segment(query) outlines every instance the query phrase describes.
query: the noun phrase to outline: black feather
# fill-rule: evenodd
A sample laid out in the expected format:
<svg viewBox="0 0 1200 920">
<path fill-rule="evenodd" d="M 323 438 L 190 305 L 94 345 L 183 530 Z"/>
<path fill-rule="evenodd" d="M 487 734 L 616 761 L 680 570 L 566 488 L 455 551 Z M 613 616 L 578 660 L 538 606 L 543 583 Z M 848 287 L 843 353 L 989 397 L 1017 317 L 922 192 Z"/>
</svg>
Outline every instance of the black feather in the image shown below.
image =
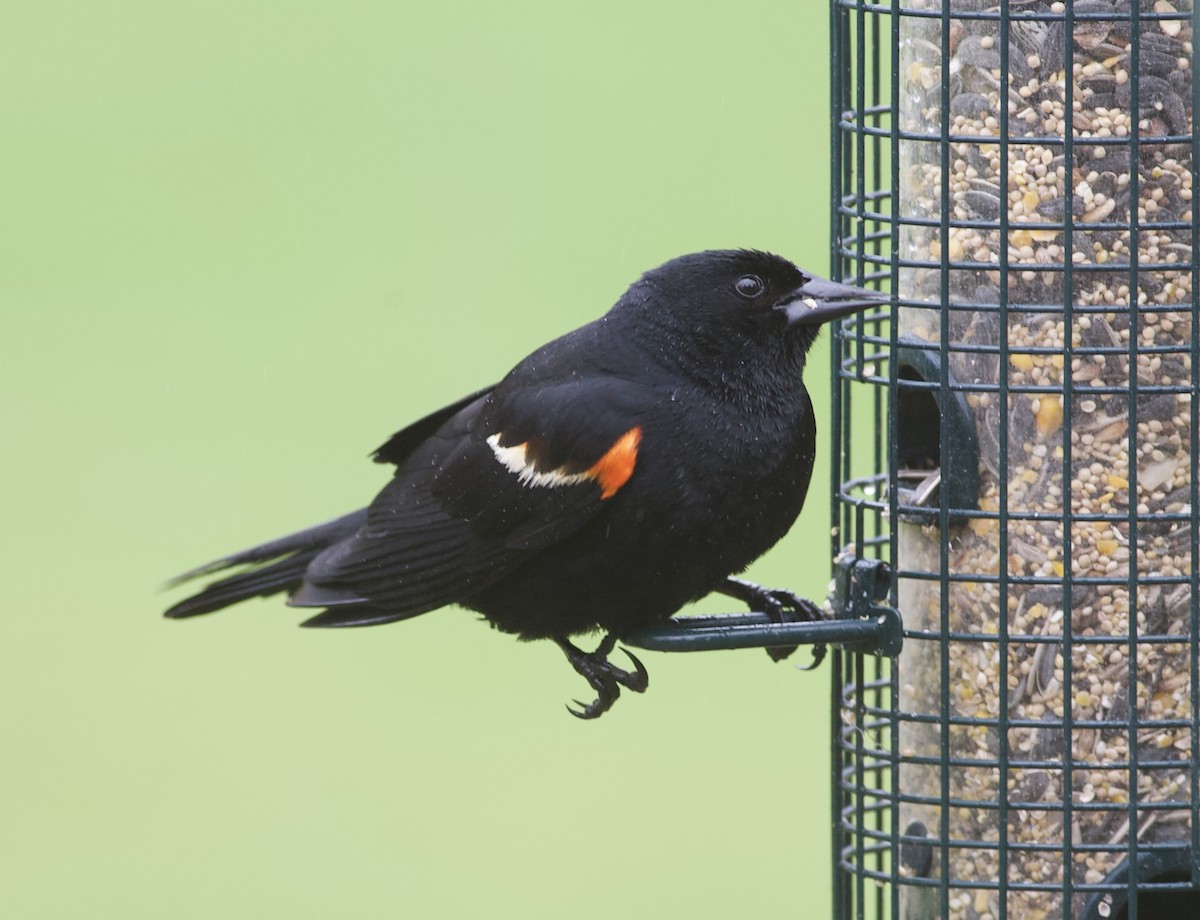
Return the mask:
<svg viewBox="0 0 1200 920">
<path fill-rule="evenodd" d="M 373 459 L 378 463 L 388 463 L 400 465 L 431 436 L 449 420 L 471 404 L 489 395 L 495 387 L 488 387 L 475 392 L 447 406 L 428 415 L 399 431 L 373 453 Z"/>
<path fill-rule="evenodd" d="M 321 552 L 356 532 L 366 522 L 366 508 L 336 519 L 230 555 L 187 572 L 171 580 L 167 586 L 173 586 L 191 579 L 243 565 L 254 565 L 258 567 L 221 579 L 208 585 L 199 593 L 172 606 L 164 614 L 171 618 L 184 618 L 214 611 L 242 600 L 293 590 L 302 582 L 307 567 Z M 280 560 L 269 565 L 261 565 L 272 560 Z"/>
</svg>

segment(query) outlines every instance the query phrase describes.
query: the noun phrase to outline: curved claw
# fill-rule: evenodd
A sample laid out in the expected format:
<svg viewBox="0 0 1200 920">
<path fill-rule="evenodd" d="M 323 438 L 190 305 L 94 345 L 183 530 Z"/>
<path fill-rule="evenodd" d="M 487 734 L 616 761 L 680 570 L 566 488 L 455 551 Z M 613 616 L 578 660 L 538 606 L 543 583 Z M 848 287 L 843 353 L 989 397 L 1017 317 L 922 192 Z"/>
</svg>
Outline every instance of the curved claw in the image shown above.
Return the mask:
<svg viewBox="0 0 1200 920">
<path fill-rule="evenodd" d="M 591 704 L 584 704 L 578 700 L 573 700 L 574 704 L 581 708 L 578 710 L 572 709 L 570 705 L 566 706 L 567 711 L 577 718 L 584 720 L 591 720 L 599 717 L 609 710 L 619 695 L 619 690 L 614 684 L 611 688 L 611 695 L 601 692 Z"/>
<path fill-rule="evenodd" d="M 805 665 L 797 665 L 796 667 L 802 671 L 811 671 L 820 666 L 826 656 L 827 650 L 827 646 L 824 643 L 813 645 L 813 657 L 811 662 Z"/>
<path fill-rule="evenodd" d="M 621 651 L 632 661 L 635 669 L 633 673 L 612 668 L 613 677 L 623 686 L 634 692 L 642 693 L 648 688 L 648 671 L 639 659 L 625 647 L 621 647 Z"/>
<path fill-rule="evenodd" d="M 570 714 L 582 720 L 589 720 L 597 717 L 598 713 L 589 714 L 590 706 L 587 706 L 578 700 L 571 701 L 580 709 L 574 709 L 569 703 L 565 707 Z"/>
<path fill-rule="evenodd" d="M 801 622 L 816 622 L 824 619 L 825 615 L 819 606 L 812 601 L 784 589 L 768 589 L 765 593 L 770 601 L 770 608 L 764 611 L 777 622 L 785 622 L 785 612 L 790 612 Z M 800 647 L 796 645 L 767 648 L 766 653 L 776 663 L 789 657 Z M 811 670 L 819 666 L 825 655 L 824 646 L 814 646 L 813 661 L 807 665 L 797 666 L 801 670 Z"/>
<path fill-rule="evenodd" d="M 583 677 L 597 694 L 597 698 L 587 706 L 577 699 L 573 701 L 577 709 L 567 706 L 568 711 L 577 718 L 590 720 L 598 717 L 609 710 L 619 697 L 622 686 L 635 692 L 644 692 L 648 685 L 648 672 L 640 660 L 626 649 L 622 649 L 633 663 L 634 671 L 625 671 L 611 663 L 606 657 L 615 649 L 616 641 L 615 635 L 609 632 L 594 652 L 584 653 L 565 638 L 559 638 L 555 640 L 567 657 L 575 671 Z"/>
</svg>

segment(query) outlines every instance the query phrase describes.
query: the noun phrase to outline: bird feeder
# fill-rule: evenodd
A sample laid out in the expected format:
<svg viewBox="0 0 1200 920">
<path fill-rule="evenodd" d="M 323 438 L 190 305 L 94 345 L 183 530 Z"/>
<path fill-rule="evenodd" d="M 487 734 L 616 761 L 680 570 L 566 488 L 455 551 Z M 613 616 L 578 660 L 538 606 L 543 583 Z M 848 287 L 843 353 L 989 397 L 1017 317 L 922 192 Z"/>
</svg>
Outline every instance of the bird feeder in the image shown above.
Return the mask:
<svg viewBox="0 0 1200 920">
<path fill-rule="evenodd" d="M 891 601 L 903 620 L 903 648 L 895 661 L 843 649 L 833 654 L 835 916 L 940 919 L 1200 917 L 1200 498 L 1196 473 L 1200 379 L 1197 165 L 1191 0 L 834 0 L 831 10 L 834 276 L 891 292 L 892 310 L 846 321 L 834 342 L 834 547 L 890 564 Z"/>
</svg>

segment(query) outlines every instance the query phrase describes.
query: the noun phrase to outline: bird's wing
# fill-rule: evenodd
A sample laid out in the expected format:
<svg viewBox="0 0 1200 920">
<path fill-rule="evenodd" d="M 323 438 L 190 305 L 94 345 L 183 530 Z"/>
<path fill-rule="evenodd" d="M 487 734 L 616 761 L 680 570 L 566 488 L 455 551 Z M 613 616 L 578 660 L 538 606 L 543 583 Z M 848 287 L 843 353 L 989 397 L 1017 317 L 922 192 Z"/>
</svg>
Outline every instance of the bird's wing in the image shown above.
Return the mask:
<svg viewBox="0 0 1200 920">
<path fill-rule="evenodd" d="M 563 540 L 601 512 L 634 475 L 644 432 L 638 410 L 647 395 L 638 385 L 610 378 L 584 378 L 547 386 L 503 385 L 466 404 L 417 445 L 398 434 L 388 445 L 403 444 L 403 450 L 388 451 L 388 456 L 403 456 L 394 478 L 369 507 L 367 523 L 352 537 L 326 550 L 309 565 L 304 585 L 291 599 L 292 605 L 330 608 L 307 624 L 322 626 L 365 625 L 409 617 L 462 599 L 496 581 L 539 550 Z"/>
<path fill-rule="evenodd" d="M 372 454 L 374 461 L 380 463 L 388 463 L 399 466 L 419 447 L 453 417 L 478 400 L 490 394 L 494 386 L 479 390 L 414 422 L 396 433 Z"/>
</svg>

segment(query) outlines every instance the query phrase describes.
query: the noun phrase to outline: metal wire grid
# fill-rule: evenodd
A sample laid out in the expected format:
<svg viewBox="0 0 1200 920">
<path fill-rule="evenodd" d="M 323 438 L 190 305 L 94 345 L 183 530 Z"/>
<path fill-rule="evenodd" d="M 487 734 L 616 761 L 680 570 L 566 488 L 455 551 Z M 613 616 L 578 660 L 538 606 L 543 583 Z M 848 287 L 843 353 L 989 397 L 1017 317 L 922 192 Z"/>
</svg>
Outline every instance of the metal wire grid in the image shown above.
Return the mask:
<svg viewBox="0 0 1200 920">
<path fill-rule="evenodd" d="M 970 266 L 948 246 L 951 227 L 999 230 L 998 295 L 994 302 L 942 296 L 938 304 L 897 296 L 892 307 L 936 312 L 941 361 L 937 380 L 902 381 L 897 372 L 901 325 L 890 311 L 850 322 L 834 343 L 833 389 L 838 403 L 832 440 L 835 481 L 843 484 L 833 498 L 834 549 L 853 542 L 860 554 L 890 559 L 895 567 L 894 599 L 905 583 L 934 583 L 942 612 L 934 628 L 907 628 L 905 641 L 937 644 L 936 675 L 903 675 L 890 662 L 842 653 L 833 657 L 835 916 L 1022 916 L 1009 905 L 1014 892 L 1044 892 L 1055 896 L 1061 912 L 1072 916 L 1088 900 L 1099 917 L 1117 894 L 1134 918 L 1155 857 L 1162 866 L 1180 853 L 1177 845 L 1141 841 L 1138 828 L 1147 813 L 1178 811 L 1182 801 L 1138 801 L 1138 774 L 1179 767 L 1180 760 L 1147 758 L 1134 742 L 1126 759 L 1102 768 L 1128 773 L 1129 803 L 1083 802 L 1074 794 L 1076 771 L 1097 771 L 1096 762 L 1068 757 L 1022 757 L 1008 745 L 1011 730 L 1044 728 L 1045 722 L 1011 717 L 1008 646 L 1016 642 L 1062 646 L 1062 687 L 1075 688 L 1073 600 L 1090 586 L 1111 586 L 1111 578 L 1062 575 L 1062 634 L 1036 636 L 1011 632 L 1008 616 L 999 616 L 993 636 L 953 628 L 950 591 L 955 584 L 995 585 L 998 610 L 1008 611 L 1011 592 L 1046 583 L 1040 576 L 1013 574 L 1002 564 L 995 574 L 954 572 L 951 563 L 952 519 L 997 520 L 1000 560 L 1009 559 L 1009 521 L 1044 520 L 1046 514 L 1010 508 L 1007 489 L 998 489 L 996 509 L 951 506 L 944 487 L 936 506 L 937 567 L 915 567 L 900 554 L 897 523 L 901 518 L 897 418 L 898 398 L 905 391 L 993 393 L 998 407 L 999 479 L 1007 483 L 1011 395 L 1074 394 L 1072 335 L 1058 348 L 1021 347 L 1020 354 L 1064 356 L 1062 381 L 1053 385 L 1010 384 L 1006 370 L 1014 356 L 1006 333 L 991 348 L 951 340 L 953 313 L 991 311 L 1003 334 L 1013 314 L 1032 305 L 1010 302 L 1010 214 L 1002 205 L 994 221 L 951 220 L 950 145 L 979 142 L 979 136 L 953 134 L 948 116 L 939 123 L 940 213 L 935 220 L 899 211 L 901 144 L 930 142 L 930 134 L 904 130 L 900 123 L 901 31 L 905 18 L 937 21 L 942 68 L 949 68 L 953 21 L 993 20 L 1004 37 L 1019 20 L 1061 23 L 1066 74 L 1073 72 L 1076 25 L 1115 16 L 1082 3 L 1047 12 L 1016 4 L 961 9 L 949 0 L 925 9 L 837 0 L 831 6 L 834 273 L 905 295 L 902 270 L 936 270 L 941 292 L 951 291 L 951 271 Z M 1188 719 L 1148 719 L 1132 704 L 1122 727 L 1132 740 L 1142 732 L 1183 732 L 1189 742 L 1188 834 L 1191 852 L 1161 888 L 1185 889 L 1200 883 L 1200 713 L 1193 703 Z M 1200 538 L 1198 484 L 1193 465 L 1188 508 L 1176 516 L 1189 530 L 1190 569 L 1181 577 L 1148 575 L 1132 562 L 1122 585 L 1132 602 L 1147 585 L 1184 583 L 1189 589 L 1187 676 L 1191 696 L 1200 685 Z M 1142 136 L 1137 113 L 1141 29 L 1145 23 L 1180 16 L 1169 8 L 1133 5 L 1123 12 L 1130 22 L 1129 75 L 1136 114 L 1127 138 L 1087 139 L 1090 145 L 1129 149 L 1131 201 L 1138 202 L 1140 147 L 1152 144 L 1188 144 L 1194 188 L 1198 146 L 1194 133 Z M 953 711 L 949 692 L 954 644 L 998 649 L 997 713 L 974 719 Z M 1125 352 L 1130 368 L 1128 388 L 1093 388 L 1097 395 L 1126 396 L 1131 441 L 1137 429 L 1139 401 L 1152 393 L 1191 395 L 1190 445 L 1199 443 L 1200 374 L 1164 387 L 1138 382 L 1137 355 L 1173 349 L 1141 344 L 1135 308 L 1130 308 L 1128 345 L 1088 351 L 1088 355 Z M 1012 773 L 1030 769 L 1058 770 L 1065 795 L 1035 805 L 1061 815 L 1061 835 L 1037 843 L 1011 841 L 1013 813 L 1035 804 L 1009 794 Z M 1099 882 L 1077 881 L 1072 866 L 1090 853 L 1111 855 L 1115 846 L 1074 840 L 1078 816 L 1123 809 L 1128 819 L 1122 845 L 1128 872 Z M 1167 269 L 1192 275 L 1190 353 L 1200 357 L 1198 265 L 1141 260 L 1136 243 L 1121 268 L 1133 293 L 1150 273 Z M 1132 616 L 1126 636 L 1080 636 L 1078 642 L 1123 649 L 1129 686 L 1137 688 L 1139 647 L 1181 644 L 1180 635 L 1142 634 Z M 995 384 L 952 384 L 950 355 L 993 352 L 1002 371 Z M 1113 268 L 1062 258 L 1061 273 L 1063 324 L 1068 331 L 1089 308 L 1074 302 L 1079 278 Z M 1000 794 L 986 802 L 952 794 L 952 771 L 994 769 Z M 950 745 L 952 727 L 995 731 L 999 750 L 990 758 L 956 756 Z M 901 704 L 901 680 L 931 679 L 943 690 L 937 713 L 906 711 Z M 951 833 L 951 809 L 994 811 L 995 839 L 970 839 Z M 900 241 L 903 228 L 931 226 L 943 242 L 939 259 L 907 258 Z M 1061 873 L 1051 882 L 1021 877 L 1012 861 L 1032 851 L 1060 861 Z M 989 850 L 996 855 L 994 876 L 967 878 L 951 870 L 964 850 Z M 1066 560 L 1076 524 L 1113 521 L 1111 514 L 1085 514 L 1064 500 L 1057 515 Z M 1011 149 L 1032 139 L 1011 135 L 1007 104 L 997 109 L 999 175 L 1009 175 Z M 920 766 L 938 771 L 940 786 L 932 796 L 901 788 L 902 769 Z M 905 732 L 921 724 L 940 733 L 936 756 L 918 756 L 904 747 Z M 1077 719 L 1067 704 L 1061 714 L 1062 737 L 1113 728 L 1111 719 Z M 1061 231 L 1072 242 L 1078 217 L 1068 205 L 1058 221 L 1024 222 L 1022 229 Z M 1132 503 L 1120 519 L 1135 551 L 1149 518 Z M 1065 164 L 1074 164 L 1075 131 L 1069 123 L 1061 135 L 1038 136 L 1037 142 L 1060 148 Z M 905 826 L 901 806 L 926 805 L 940 816 L 936 827 Z M 1193 198 L 1190 214 L 1154 227 L 1198 235 L 1200 204 Z M 1070 411 L 1063 414 L 1062 468 L 1073 469 Z M 1112 224 L 1140 241 L 1138 207 L 1131 207 L 1128 221 Z M 1009 41 L 998 47 L 1002 86 L 1011 70 Z M 941 113 L 951 112 L 950 74 L 941 73 Z M 1073 113 L 1073 79 L 1064 79 L 1065 110 Z M 1137 495 L 1137 463 L 1129 462 L 1129 495 Z M 944 411 L 938 430 L 943 445 L 952 434 Z"/>
</svg>

